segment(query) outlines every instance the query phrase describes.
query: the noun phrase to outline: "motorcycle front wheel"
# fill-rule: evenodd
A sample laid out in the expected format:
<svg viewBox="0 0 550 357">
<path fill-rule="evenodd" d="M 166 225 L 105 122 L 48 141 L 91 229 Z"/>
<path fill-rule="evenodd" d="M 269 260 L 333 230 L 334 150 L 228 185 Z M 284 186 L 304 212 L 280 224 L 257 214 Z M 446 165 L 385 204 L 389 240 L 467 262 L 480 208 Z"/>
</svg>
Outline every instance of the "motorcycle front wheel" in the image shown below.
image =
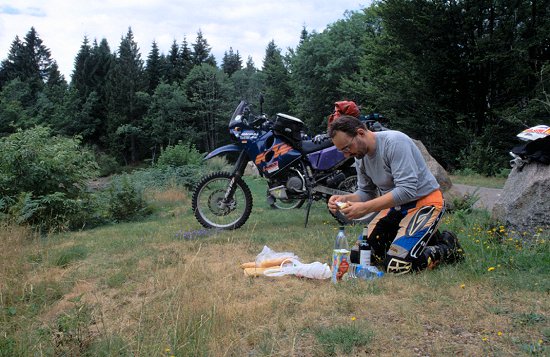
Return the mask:
<svg viewBox="0 0 550 357">
<path fill-rule="evenodd" d="M 227 229 L 227 230 L 239 228 L 246 222 L 250 215 L 253 204 L 252 194 L 248 186 L 241 178 L 237 178 L 231 175 L 231 173 L 220 171 L 208 175 L 199 181 L 194 191 L 192 199 L 192 206 L 194 214 L 199 223 L 206 228 Z M 230 189 L 231 182 L 235 185 L 233 195 L 224 201 L 226 194 Z"/>
</svg>

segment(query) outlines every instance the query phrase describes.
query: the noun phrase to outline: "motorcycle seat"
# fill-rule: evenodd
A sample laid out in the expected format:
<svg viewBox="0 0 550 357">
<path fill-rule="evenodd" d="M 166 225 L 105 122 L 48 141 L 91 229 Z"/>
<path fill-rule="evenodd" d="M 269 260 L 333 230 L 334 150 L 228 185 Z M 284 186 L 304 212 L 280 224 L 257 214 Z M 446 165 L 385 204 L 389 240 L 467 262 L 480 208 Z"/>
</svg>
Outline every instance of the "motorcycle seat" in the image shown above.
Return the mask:
<svg viewBox="0 0 550 357">
<path fill-rule="evenodd" d="M 332 140 L 329 139 L 331 138 L 327 138 L 327 139 L 320 142 L 321 143 L 316 143 L 311 140 L 306 140 L 302 141 L 302 147 L 300 151 L 303 154 L 307 154 L 318 151 L 333 146 Z"/>
</svg>

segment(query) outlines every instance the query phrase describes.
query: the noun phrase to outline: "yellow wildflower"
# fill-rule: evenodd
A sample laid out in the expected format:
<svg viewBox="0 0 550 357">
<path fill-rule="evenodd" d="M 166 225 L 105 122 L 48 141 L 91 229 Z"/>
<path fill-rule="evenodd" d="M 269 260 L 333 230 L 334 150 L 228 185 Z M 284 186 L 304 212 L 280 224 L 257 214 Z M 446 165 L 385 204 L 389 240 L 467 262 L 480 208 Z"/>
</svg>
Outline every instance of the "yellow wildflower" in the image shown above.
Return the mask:
<svg viewBox="0 0 550 357">
<path fill-rule="evenodd" d="M 487 270 L 490 272 L 495 270 L 495 267 L 489 267 Z"/>
<path fill-rule="evenodd" d="M 498 336 L 502 336 L 504 334 L 500 331 L 498 331 L 497 334 Z"/>
<path fill-rule="evenodd" d="M 465 288 L 465 284 L 464 283 L 460 285 L 460 288 L 464 289 Z"/>
<path fill-rule="evenodd" d="M 351 317 L 351 320 L 354 321 L 356 320 L 356 317 Z"/>
</svg>

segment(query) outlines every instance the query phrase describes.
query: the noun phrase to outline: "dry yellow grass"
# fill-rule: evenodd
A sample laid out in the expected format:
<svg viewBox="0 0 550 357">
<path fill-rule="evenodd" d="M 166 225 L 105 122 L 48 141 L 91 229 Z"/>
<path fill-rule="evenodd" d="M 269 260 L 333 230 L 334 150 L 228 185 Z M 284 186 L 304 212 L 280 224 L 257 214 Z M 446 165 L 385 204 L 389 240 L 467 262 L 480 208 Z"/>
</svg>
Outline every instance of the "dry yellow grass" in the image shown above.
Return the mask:
<svg viewBox="0 0 550 357">
<path fill-rule="evenodd" d="M 514 340 L 531 341 L 540 339 L 540 326 L 526 324 L 517 329 L 512 317 L 523 314 L 548 315 L 550 303 L 537 292 L 501 290 L 488 280 L 474 279 L 463 285 L 435 284 L 437 271 L 402 277 L 387 276 L 374 282 L 346 282 L 334 287 L 329 280 L 322 281 L 296 278 L 292 276 L 279 278 L 246 278 L 239 264 L 254 260 L 262 246 L 247 237 L 259 236 L 256 225 L 237 232 L 223 232 L 208 238 L 193 240 L 165 240 L 157 228 L 147 239 L 138 237 L 139 245 L 114 253 L 102 243 L 85 260 L 73 262 L 64 269 L 46 263 L 33 266 L 27 257 L 52 249 L 66 248 L 76 243 L 71 239 L 54 240 L 46 245 L 28 239 L 33 236 L 27 230 L 11 227 L 1 235 L 0 252 L 1 296 L 10 296 L 12 301 L 30 287 L 45 281 L 62 287 L 62 296 L 29 320 L 24 317 L 26 333 L 38 329 L 54 331 L 60 318 L 75 315 L 75 307 L 89 306 L 93 314 L 82 334 L 86 348 L 95 342 L 109 340 L 116 336 L 124 340 L 124 350 L 134 355 L 178 355 L 241 356 L 245 355 L 302 356 L 319 356 L 325 353 L 316 333 L 340 326 L 349 326 L 374 333 L 374 337 L 368 345 L 354 350 L 356 356 L 479 356 L 492 355 L 515 356 L 520 350 Z M 327 261 L 329 255 L 308 250 L 307 238 L 273 243 L 270 247 L 276 250 L 292 251 L 301 257 L 303 262 Z M 441 280 L 456 281 L 457 270 L 447 269 Z M 125 278 L 110 285 L 105 281 L 119 273 Z M 289 227 L 279 227 L 278 234 L 293 235 Z M 86 233 L 75 235 L 77 241 L 87 241 Z"/>
</svg>

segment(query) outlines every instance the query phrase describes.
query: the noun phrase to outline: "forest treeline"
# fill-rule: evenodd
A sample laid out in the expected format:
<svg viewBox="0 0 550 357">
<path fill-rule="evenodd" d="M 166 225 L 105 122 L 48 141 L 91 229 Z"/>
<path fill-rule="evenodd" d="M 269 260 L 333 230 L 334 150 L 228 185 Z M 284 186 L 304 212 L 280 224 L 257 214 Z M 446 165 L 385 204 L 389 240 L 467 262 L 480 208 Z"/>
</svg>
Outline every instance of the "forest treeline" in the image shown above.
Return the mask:
<svg viewBox="0 0 550 357">
<path fill-rule="evenodd" d="M 306 27 L 296 35 L 300 40 L 296 48 L 280 49 L 274 39 L 267 44 L 263 62 L 257 66 L 249 56 L 245 63 L 238 50 L 230 47 L 218 64 L 207 41 L 200 30 L 192 43 L 174 41 L 168 53 L 161 53 L 156 43 L 152 42 L 150 51 L 143 59 L 131 27 L 114 50 L 106 40 L 84 38 L 75 59 L 70 81 L 63 77 L 37 29 L 31 28 L 24 38 L 15 37 L 6 58 L 0 63 L 0 138 L 38 125 L 47 126 L 53 135 L 77 137 L 99 156 L 125 165 L 156 159 L 165 147 L 184 141 L 204 153 L 230 141 L 226 126 L 233 109 L 241 98 L 257 104 L 259 92 L 265 96 L 264 112 L 270 116 L 282 111 L 304 120 L 311 135 L 323 131 L 335 100 L 350 99 L 361 105 L 363 113 L 378 112 L 389 118 L 391 128 L 401 130 L 422 141 L 443 166 L 450 170 L 467 169 L 493 176 L 507 166 L 507 152 L 515 143 L 514 135 L 526 127 L 550 122 L 550 99 L 547 89 L 550 84 L 550 1 L 468 0 L 385 0 L 376 2 L 360 11 L 349 12 L 321 32 L 308 32 Z"/>
</svg>

